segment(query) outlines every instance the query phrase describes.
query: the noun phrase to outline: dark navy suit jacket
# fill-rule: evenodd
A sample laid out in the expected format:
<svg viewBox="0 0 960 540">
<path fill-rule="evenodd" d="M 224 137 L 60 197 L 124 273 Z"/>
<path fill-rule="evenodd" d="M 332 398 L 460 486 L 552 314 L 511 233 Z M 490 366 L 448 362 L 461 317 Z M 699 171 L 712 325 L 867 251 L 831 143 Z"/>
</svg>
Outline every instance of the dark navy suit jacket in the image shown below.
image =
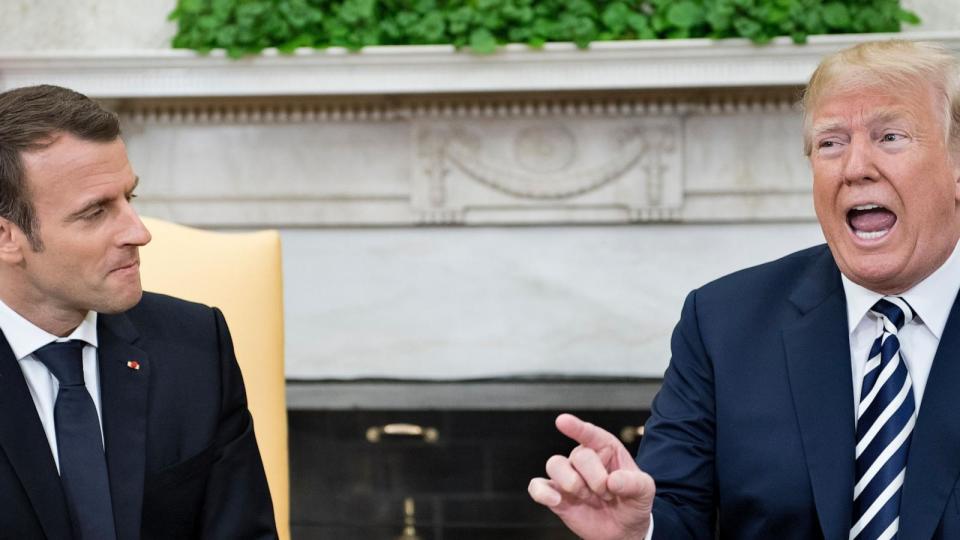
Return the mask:
<svg viewBox="0 0 960 540">
<path fill-rule="evenodd" d="M 139 304 L 124 314 L 98 316 L 98 346 L 102 419 L 118 539 L 240 539 L 276 537 L 272 505 L 231 340 L 223 316 L 218 310 L 160 295 L 146 293 Z M 64 493 L 48 442 L 20 368 L 5 338 L 0 335 L 0 539 L 72 539 Z M 127 365 L 134 360 L 140 369 Z"/>
<path fill-rule="evenodd" d="M 853 391 L 845 297 L 838 269 L 827 246 L 819 246 L 720 279 L 689 294 L 672 339 L 672 357 L 637 456 L 638 464 L 655 478 L 658 491 L 654 505 L 654 539 L 809 539 L 848 540 L 851 523 L 855 440 Z M 900 512 L 900 540 L 960 539 L 960 502 L 957 483 L 960 465 L 960 305 L 955 302 L 940 342 L 919 411 L 908 460 Z"/>
</svg>

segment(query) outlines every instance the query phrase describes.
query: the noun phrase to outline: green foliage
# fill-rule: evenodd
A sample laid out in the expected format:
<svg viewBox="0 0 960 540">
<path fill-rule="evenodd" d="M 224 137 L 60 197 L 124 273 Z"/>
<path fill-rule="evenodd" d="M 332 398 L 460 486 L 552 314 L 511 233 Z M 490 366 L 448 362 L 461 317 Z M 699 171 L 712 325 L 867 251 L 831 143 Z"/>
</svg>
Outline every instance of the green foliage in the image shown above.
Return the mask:
<svg viewBox="0 0 960 540">
<path fill-rule="evenodd" d="M 450 44 L 489 54 L 505 43 L 524 43 L 537 48 L 549 41 L 569 41 L 586 48 L 593 41 L 637 39 L 746 37 L 756 43 L 765 43 L 777 36 L 791 36 L 796 43 L 804 43 L 808 35 L 830 33 L 898 32 L 902 23 L 918 24 L 918 15 L 901 7 L 898 0 L 197 0 L 179 0 L 169 18 L 179 23 L 173 46 L 204 51 L 223 47 L 233 58 L 256 53 L 270 46 L 289 53 L 299 47 L 341 46 L 354 50 L 371 45 L 418 44 Z"/>
</svg>

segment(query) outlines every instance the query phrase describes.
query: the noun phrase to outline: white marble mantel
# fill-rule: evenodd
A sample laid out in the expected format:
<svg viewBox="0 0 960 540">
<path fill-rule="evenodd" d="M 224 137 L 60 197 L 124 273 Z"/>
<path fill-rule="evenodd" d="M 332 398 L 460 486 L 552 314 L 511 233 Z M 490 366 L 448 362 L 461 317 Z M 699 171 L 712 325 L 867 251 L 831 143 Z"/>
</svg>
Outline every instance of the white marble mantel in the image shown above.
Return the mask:
<svg viewBox="0 0 960 540">
<path fill-rule="evenodd" d="M 102 99 L 120 113 L 132 163 L 142 180 L 138 206 L 146 214 L 199 226 L 225 228 L 280 227 L 284 239 L 287 375 L 297 380 L 379 378 L 450 380 L 521 376 L 659 377 L 669 357 L 669 334 L 687 291 L 719 275 L 821 241 L 811 205 L 809 170 L 801 151 L 798 91 L 822 55 L 859 41 L 886 36 L 813 36 L 805 47 L 780 40 L 761 48 L 741 40 L 599 43 L 586 51 L 554 43 L 537 52 L 513 45 L 490 57 L 456 53 L 447 47 L 381 47 L 354 53 L 334 49 L 236 60 L 169 50 L 0 51 L 0 90 L 40 82 L 66 85 Z M 895 36 L 936 41 L 960 52 L 960 31 L 929 31 Z"/>
<path fill-rule="evenodd" d="M 166 49 L 0 52 L 0 89 L 46 82 L 70 87 L 97 98 L 410 94 L 683 88 L 790 86 L 803 84 L 823 55 L 865 39 L 920 39 L 940 42 L 955 50 L 960 50 L 960 31 L 926 31 L 891 34 L 810 36 L 808 44 L 796 47 L 789 38 L 778 38 L 766 46 L 755 46 L 742 39 L 715 40 L 701 39 L 595 42 L 586 51 L 567 43 L 550 43 L 536 51 L 524 45 L 509 45 L 488 56 L 457 52 L 450 45 L 365 47 L 360 53 L 334 47 L 325 50 L 301 49 L 288 56 L 269 49 L 261 55 L 234 61 L 218 50 L 204 56 L 191 51 Z"/>
</svg>

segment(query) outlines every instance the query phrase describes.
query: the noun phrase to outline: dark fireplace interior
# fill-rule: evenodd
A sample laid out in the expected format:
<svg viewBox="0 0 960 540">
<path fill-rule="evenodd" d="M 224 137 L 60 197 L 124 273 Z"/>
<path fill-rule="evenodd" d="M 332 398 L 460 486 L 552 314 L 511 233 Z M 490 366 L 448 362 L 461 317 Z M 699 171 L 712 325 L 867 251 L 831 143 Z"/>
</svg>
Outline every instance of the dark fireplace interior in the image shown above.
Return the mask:
<svg viewBox="0 0 960 540">
<path fill-rule="evenodd" d="M 551 454 L 567 454 L 575 445 L 556 431 L 552 423 L 559 411 L 521 410 L 514 411 L 432 410 L 292 410 L 289 415 L 291 472 L 291 523 L 293 540 L 555 540 L 575 538 L 550 511 L 532 502 L 525 492 L 530 478 L 543 475 L 544 463 Z M 634 433 L 650 413 L 639 410 L 590 410 L 573 413 L 614 433 Z M 390 434 L 378 429 L 388 425 L 406 434 Z M 627 444 L 631 452 L 636 451 L 637 439 Z"/>
</svg>

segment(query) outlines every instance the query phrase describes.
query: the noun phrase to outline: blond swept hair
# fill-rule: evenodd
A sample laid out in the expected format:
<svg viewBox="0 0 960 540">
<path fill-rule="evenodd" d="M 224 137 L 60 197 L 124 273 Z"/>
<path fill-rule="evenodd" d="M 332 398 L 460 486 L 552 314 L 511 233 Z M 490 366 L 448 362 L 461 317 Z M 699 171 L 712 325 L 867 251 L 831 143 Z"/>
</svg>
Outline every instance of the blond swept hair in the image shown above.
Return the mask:
<svg viewBox="0 0 960 540">
<path fill-rule="evenodd" d="M 907 88 L 930 85 L 942 100 L 944 136 L 948 146 L 954 153 L 960 150 L 960 65 L 954 55 L 945 47 L 933 43 L 902 40 L 889 40 L 862 43 L 831 54 L 823 59 L 811 77 L 802 99 L 803 114 L 804 152 L 808 157 L 812 150 L 811 130 L 812 126 L 812 112 L 824 95 L 834 90 L 847 90 L 858 87 Z"/>
</svg>

